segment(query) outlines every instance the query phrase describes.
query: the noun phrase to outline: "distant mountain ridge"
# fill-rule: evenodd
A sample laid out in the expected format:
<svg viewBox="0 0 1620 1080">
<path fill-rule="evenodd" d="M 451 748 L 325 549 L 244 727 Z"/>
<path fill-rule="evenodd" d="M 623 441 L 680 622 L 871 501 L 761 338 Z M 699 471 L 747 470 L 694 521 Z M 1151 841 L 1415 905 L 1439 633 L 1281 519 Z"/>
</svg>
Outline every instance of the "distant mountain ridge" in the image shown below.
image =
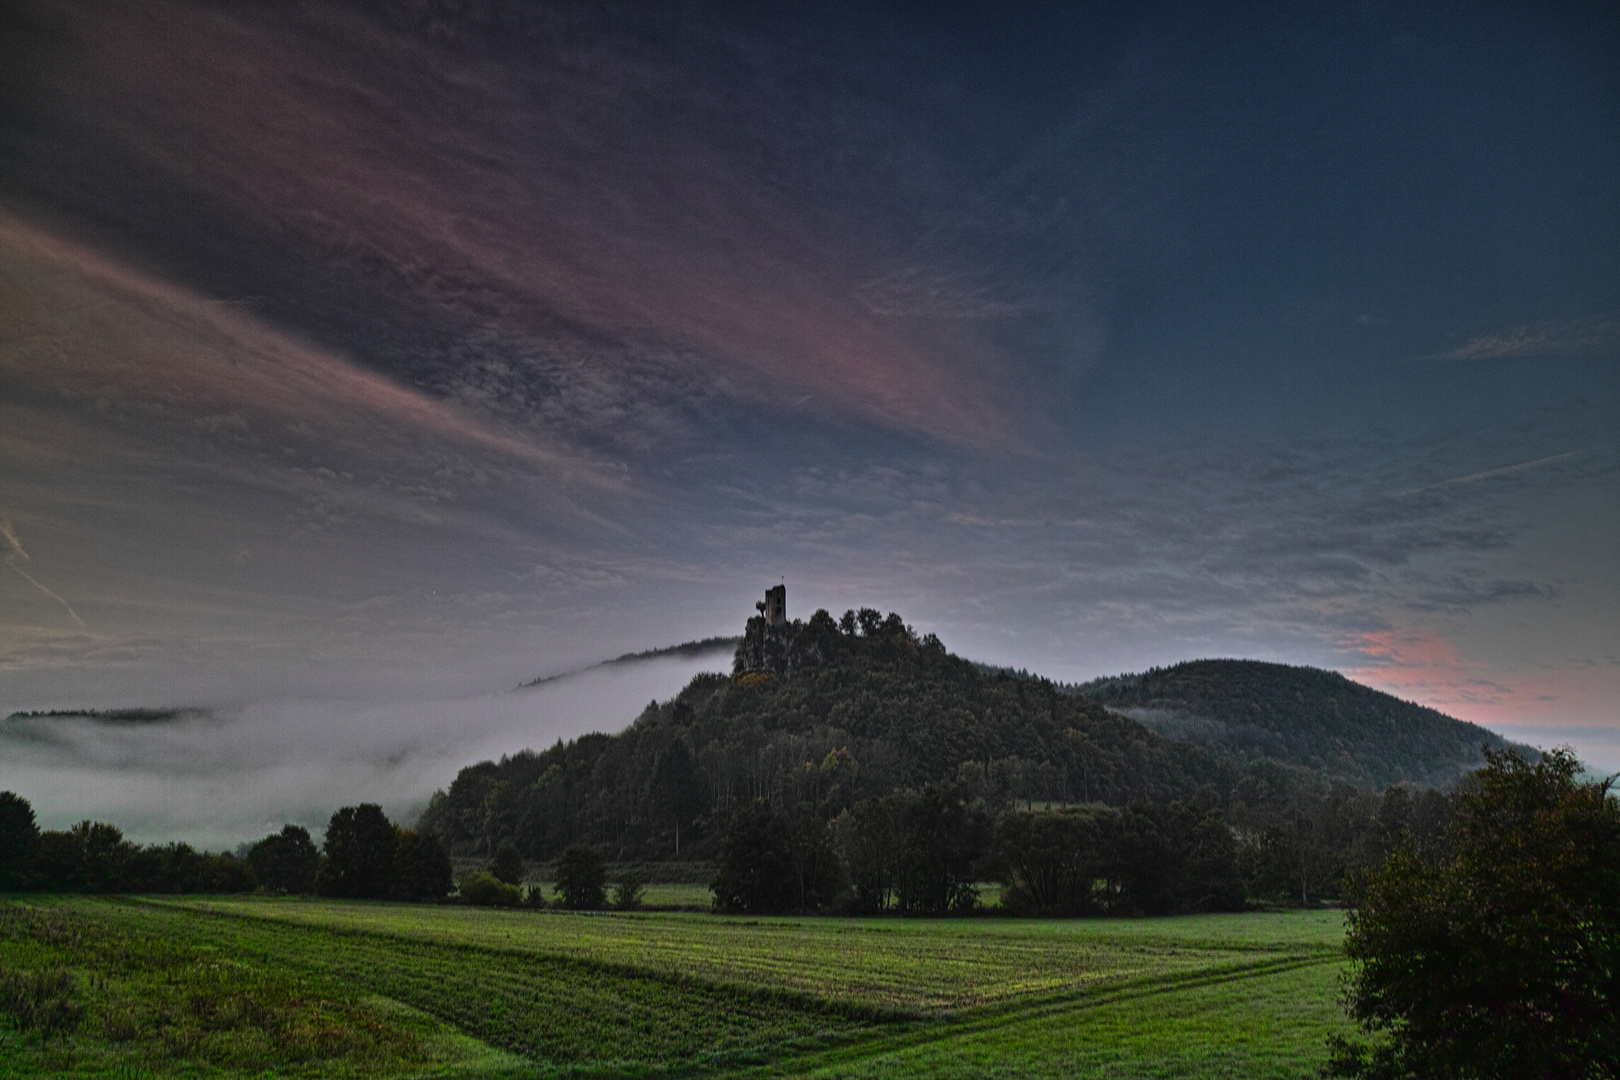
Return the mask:
<svg viewBox="0 0 1620 1080">
<path fill-rule="evenodd" d="M 1354 682 L 1333 671 L 1250 660 L 1211 659 L 1192 661 L 1139 673 L 1099 679 L 1073 688 L 1074 692 L 1168 737 L 1245 761 L 1275 760 L 1321 772 L 1331 777 L 1379 789 L 1400 782 L 1431 786 L 1445 784 L 1463 772 L 1483 764 L 1482 744 L 1499 750 L 1513 745 L 1489 730 Z"/>
</svg>

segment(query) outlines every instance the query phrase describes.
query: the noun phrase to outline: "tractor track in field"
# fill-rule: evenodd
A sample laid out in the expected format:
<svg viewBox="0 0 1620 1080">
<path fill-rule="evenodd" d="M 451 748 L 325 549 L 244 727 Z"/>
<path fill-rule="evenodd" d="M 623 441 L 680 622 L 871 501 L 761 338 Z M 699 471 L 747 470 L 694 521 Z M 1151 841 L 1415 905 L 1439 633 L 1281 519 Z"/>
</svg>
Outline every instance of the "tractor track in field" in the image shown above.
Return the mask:
<svg viewBox="0 0 1620 1080">
<path fill-rule="evenodd" d="M 1218 971 L 1156 977 L 1133 984 L 1125 984 L 1098 991 L 1073 991 L 1029 1001 L 975 1010 L 960 1019 L 943 1018 L 907 1026 L 908 1030 L 840 1040 L 841 1045 L 800 1054 L 786 1054 L 770 1061 L 725 1068 L 677 1065 L 661 1075 L 673 1077 L 709 1076 L 733 1078 L 801 1075 L 818 1069 L 854 1064 L 895 1052 L 1069 1012 L 1080 1012 L 1108 1005 L 1223 984 L 1241 982 L 1323 964 L 1339 962 L 1342 956 L 1322 954 L 1290 957 Z"/>
</svg>

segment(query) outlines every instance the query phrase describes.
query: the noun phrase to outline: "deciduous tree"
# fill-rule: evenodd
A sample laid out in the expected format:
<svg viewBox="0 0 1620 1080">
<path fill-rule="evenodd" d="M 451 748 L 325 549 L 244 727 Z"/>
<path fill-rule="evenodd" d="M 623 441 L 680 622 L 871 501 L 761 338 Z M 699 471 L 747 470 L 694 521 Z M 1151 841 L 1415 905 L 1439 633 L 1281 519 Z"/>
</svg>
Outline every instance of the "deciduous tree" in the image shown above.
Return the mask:
<svg viewBox="0 0 1620 1080">
<path fill-rule="evenodd" d="M 1511 754 L 1487 749 L 1488 766 L 1472 776 L 1449 831 L 1452 852 L 1430 859 L 1408 842 L 1362 882 L 1350 911 L 1346 951 L 1355 965 L 1349 992 L 1350 1014 L 1375 1038 L 1371 1046 L 1337 1039 L 1329 1075 L 1371 1078 L 1449 1077 L 1485 1080 L 1588 1080 L 1620 1074 L 1620 813 L 1606 783 L 1581 783 L 1579 762 L 1566 750 L 1553 751 L 1533 765 Z"/>
</svg>

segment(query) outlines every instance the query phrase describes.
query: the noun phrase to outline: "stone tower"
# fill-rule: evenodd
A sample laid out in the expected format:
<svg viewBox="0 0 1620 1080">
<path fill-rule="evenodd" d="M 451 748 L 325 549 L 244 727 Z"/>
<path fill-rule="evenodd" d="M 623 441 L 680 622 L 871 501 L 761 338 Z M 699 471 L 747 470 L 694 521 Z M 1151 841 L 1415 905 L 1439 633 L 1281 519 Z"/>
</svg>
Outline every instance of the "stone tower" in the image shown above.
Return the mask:
<svg viewBox="0 0 1620 1080">
<path fill-rule="evenodd" d="M 794 630 L 787 617 L 785 584 L 767 589 L 764 600 L 755 603 L 758 614 L 748 619 L 743 639 L 739 645 L 734 660 L 734 673 L 763 672 L 785 675 L 788 670 L 788 654 Z"/>
<path fill-rule="evenodd" d="M 787 626 L 786 599 L 785 583 L 767 590 L 764 601 L 755 605 L 762 614 L 767 628 L 778 629 Z"/>
</svg>

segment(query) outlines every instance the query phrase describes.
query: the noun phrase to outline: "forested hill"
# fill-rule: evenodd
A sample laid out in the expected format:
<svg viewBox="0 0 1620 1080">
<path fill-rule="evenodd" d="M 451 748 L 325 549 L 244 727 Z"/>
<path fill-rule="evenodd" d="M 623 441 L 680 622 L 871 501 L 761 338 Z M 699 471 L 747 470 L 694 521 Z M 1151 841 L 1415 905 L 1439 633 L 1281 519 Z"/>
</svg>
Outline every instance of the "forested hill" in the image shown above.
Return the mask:
<svg viewBox="0 0 1620 1080">
<path fill-rule="evenodd" d="M 1159 801 L 1233 788 L 1238 770 L 1202 748 L 1171 740 L 1048 681 L 985 671 L 945 650 L 933 636 L 921 640 L 896 616 L 864 611 L 839 623 L 822 612 L 783 631 L 780 673 L 756 671 L 697 676 L 673 700 L 651 706 L 621 735 L 595 735 L 463 769 L 447 792 L 436 795 L 421 822 L 458 853 L 476 854 L 510 838 L 527 858 L 551 858 L 572 843 L 592 843 L 615 859 L 707 854 L 721 819 L 737 804 L 763 797 L 778 805 L 831 817 L 860 800 L 930 783 L 957 782 L 990 798 L 1105 802 L 1117 805 L 1139 799 Z"/>
<path fill-rule="evenodd" d="M 1483 763 L 1481 744 L 1502 748 L 1508 743 L 1488 730 L 1370 688 L 1330 671 L 1245 660 L 1198 660 L 1144 673 L 1097 680 L 1075 689 L 1086 698 L 1139 721 L 1163 735 L 1245 761 L 1268 759 L 1304 766 L 1353 783 L 1381 788 L 1393 783 L 1442 784 Z"/>
</svg>

